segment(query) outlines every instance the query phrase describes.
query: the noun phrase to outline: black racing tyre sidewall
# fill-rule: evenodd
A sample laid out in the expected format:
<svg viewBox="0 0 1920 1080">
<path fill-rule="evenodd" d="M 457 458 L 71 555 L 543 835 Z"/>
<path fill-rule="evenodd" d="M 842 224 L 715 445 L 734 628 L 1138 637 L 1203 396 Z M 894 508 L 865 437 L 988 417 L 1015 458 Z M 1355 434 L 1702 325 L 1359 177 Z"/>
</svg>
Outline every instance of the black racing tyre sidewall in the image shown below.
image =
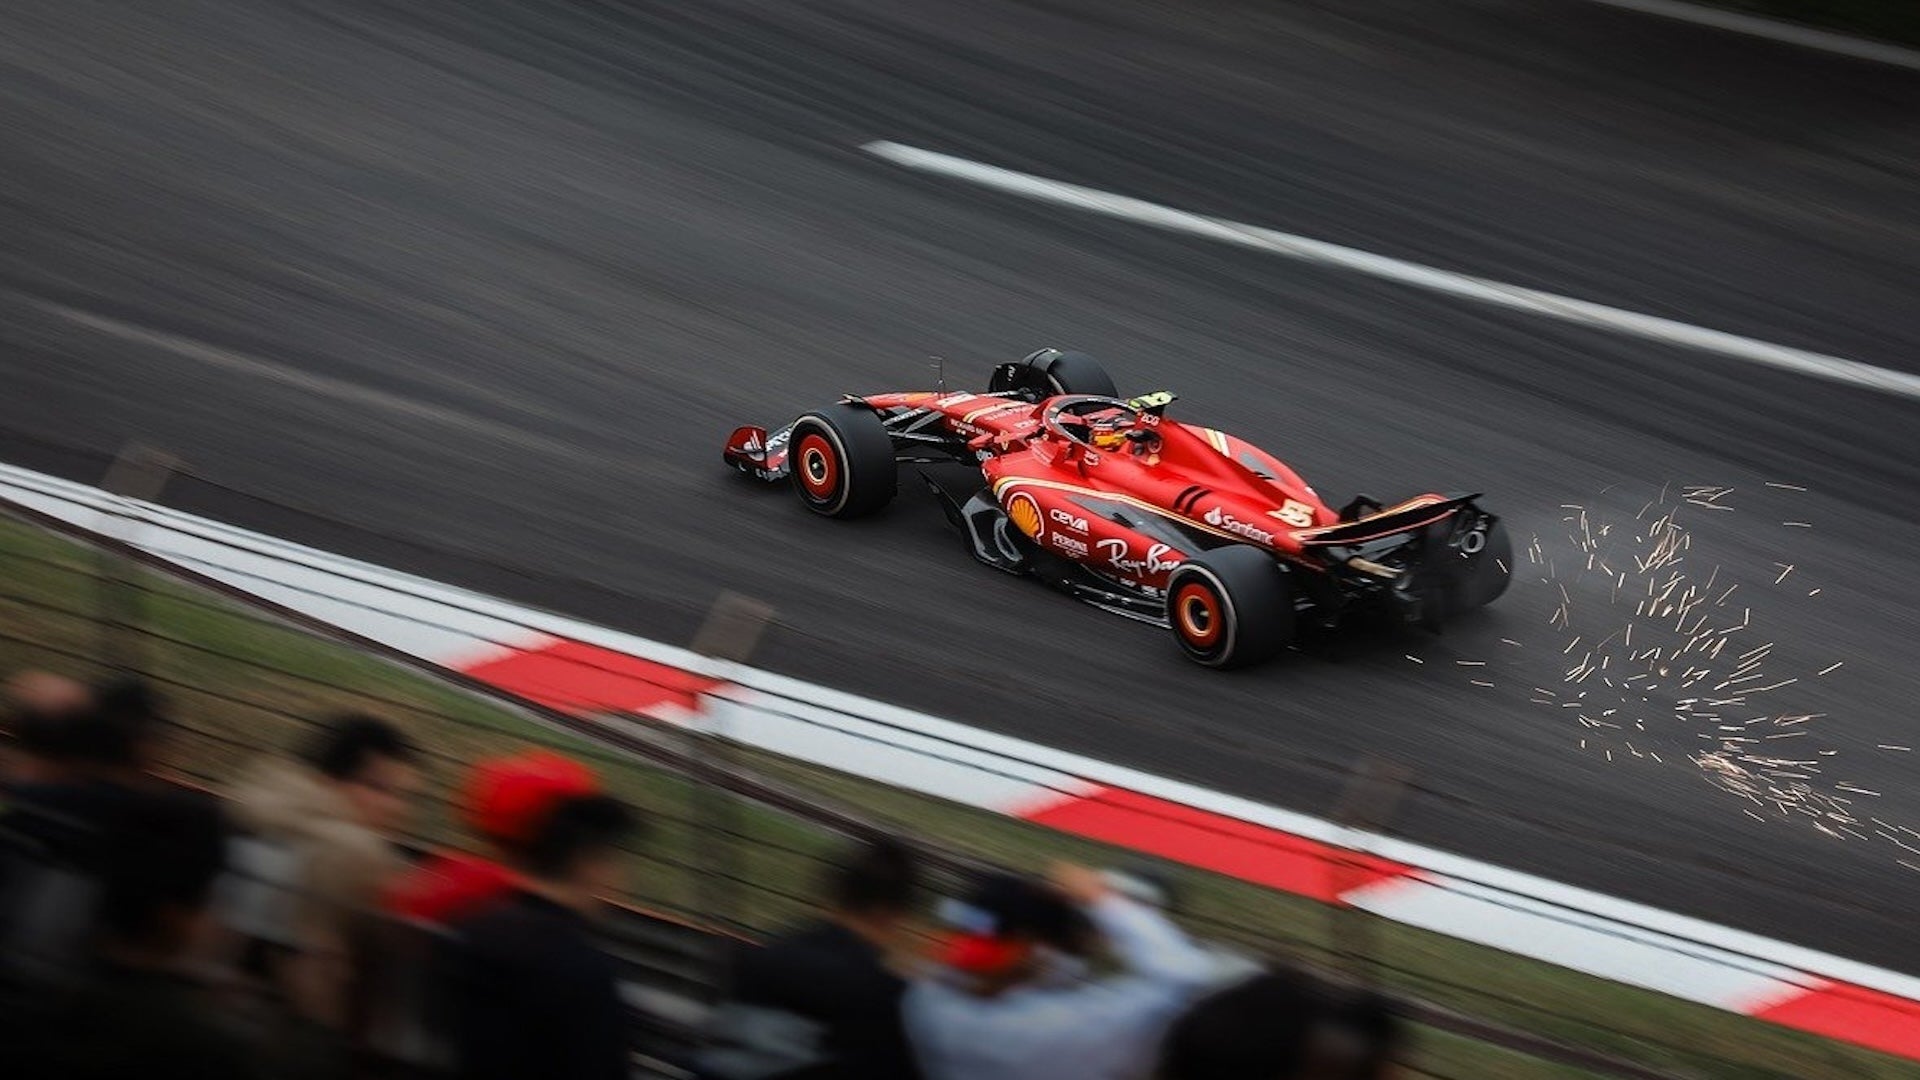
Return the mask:
<svg viewBox="0 0 1920 1080">
<path fill-rule="evenodd" d="M 892 441 L 879 417 L 870 412 L 851 406 L 810 411 L 795 421 L 789 441 L 789 471 L 795 493 L 807 509 L 822 516 L 845 519 L 869 515 L 885 507 L 897 493 L 898 473 Z"/>
<path fill-rule="evenodd" d="M 1118 396 L 1114 381 L 1098 360 L 1086 353 L 1069 351 L 1058 353 L 1046 366 L 1043 373 L 1044 386 L 1053 394 L 1086 394 L 1112 398 Z"/>
<path fill-rule="evenodd" d="M 1511 538 L 1503 522 L 1496 519 L 1488 529 L 1485 545 L 1473 557 L 1473 563 L 1456 591 L 1452 614 L 1457 614 L 1487 606 L 1504 594 L 1511 583 L 1513 563 Z"/>
<path fill-rule="evenodd" d="M 1074 394 L 1085 394 L 1112 398 L 1118 396 L 1114 381 L 1099 361 L 1087 353 L 1046 348 L 1030 354 L 1019 364 L 997 370 L 994 381 L 990 383 L 990 390 L 1008 389 L 1022 391 L 1038 398 Z M 1010 372 L 1003 382 L 1001 372 Z"/>
<path fill-rule="evenodd" d="M 1184 653 L 1194 662 L 1218 669 L 1245 667 L 1271 659 L 1293 642 L 1295 627 L 1292 584 L 1287 572 L 1270 553 L 1248 546 L 1234 546 L 1208 551 L 1185 561 L 1169 575 L 1167 590 L 1167 616 L 1171 632 Z M 1193 615 L 1206 608 L 1202 594 L 1213 603 L 1207 621 L 1218 619 L 1218 642 L 1203 642 L 1195 639 Z"/>
</svg>

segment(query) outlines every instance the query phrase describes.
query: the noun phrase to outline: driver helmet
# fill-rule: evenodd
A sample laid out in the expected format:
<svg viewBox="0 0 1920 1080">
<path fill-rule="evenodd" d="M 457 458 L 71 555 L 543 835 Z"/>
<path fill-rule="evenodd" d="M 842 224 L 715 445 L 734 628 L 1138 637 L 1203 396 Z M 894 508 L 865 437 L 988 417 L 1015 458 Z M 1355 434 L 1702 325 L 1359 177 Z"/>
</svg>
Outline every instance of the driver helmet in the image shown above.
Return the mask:
<svg viewBox="0 0 1920 1080">
<path fill-rule="evenodd" d="M 1133 418 L 1124 412 L 1117 410 L 1109 414 L 1088 418 L 1090 444 L 1098 450 L 1107 451 L 1120 451 L 1126 446 L 1128 432 L 1133 428 Z"/>
</svg>

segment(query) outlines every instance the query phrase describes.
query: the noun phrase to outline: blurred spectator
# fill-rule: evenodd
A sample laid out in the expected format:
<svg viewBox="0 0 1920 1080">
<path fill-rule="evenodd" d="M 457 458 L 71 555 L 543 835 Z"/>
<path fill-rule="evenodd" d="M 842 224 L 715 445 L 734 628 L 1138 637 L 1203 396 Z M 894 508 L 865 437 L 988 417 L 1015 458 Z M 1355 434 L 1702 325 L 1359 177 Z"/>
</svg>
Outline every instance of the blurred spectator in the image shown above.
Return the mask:
<svg viewBox="0 0 1920 1080">
<path fill-rule="evenodd" d="M 1175 1022 L 1163 1045 L 1157 1080 L 1242 1080 L 1253 1076 L 1269 1080 L 1381 1080 L 1389 1074 L 1400 1036 L 1399 1026 L 1384 999 L 1375 995 L 1347 992 L 1287 971 L 1272 971 L 1254 977 L 1206 997 Z"/>
<path fill-rule="evenodd" d="M 164 726 L 165 702 L 144 679 L 125 676 L 108 682 L 93 691 L 91 707 L 82 712 L 80 722 L 73 727 L 69 758 L 82 783 L 125 791 L 149 790 L 157 785 L 152 771 L 157 767 L 159 747 Z"/>
<path fill-rule="evenodd" d="M 28 671 L 9 679 L 4 693 L 8 703 L 7 733 L 12 737 L 0 774 L 0 787 L 9 790 L 20 786 L 52 784 L 73 779 L 72 747 L 75 727 L 93 703 L 93 692 L 79 681 L 48 672 Z"/>
<path fill-rule="evenodd" d="M 943 914 L 954 930 L 940 969 L 912 985 L 903 1003 L 907 1031 L 924 1075 L 931 1080 L 1053 1080 L 1063 1074 L 1086 1080 L 1149 1076 L 1161 1037 L 1177 1013 L 1217 975 L 1214 961 L 1159 912 L 1117 893 L 1105 876 L 1085 868 L 1062 867 L 1051 887 L 1023 878 L 997 876 L 987 879 L 963 902 L 950 905 Z M 1119 970 L 1104 975 L 1060 946 L 1081 944 L 1085 935 L 1074 926 L 1083 915 Z"/>
<path fill-rule="evenodd" d="M 906 944 L 920 871 L 915 854 L 901 842 L 884 838 L 865 843 L 832 871 L 826 884 L 830 907 L 826 917 L 743 954 L 733 976 L 733 998 L 715 1017 L 712 1046 L 701 1058 L 700 1075 L 715 1080 L 889 1080 L 919 1075 L 905 1037 L 900 1008 L 907 983 L 888 965 Z"/>
<path fill-rule="evenodd" d="M 308 1019 L 338 1030 L 359 1024 L 352 1008 L 354 975 L 368 948 L 369 920 L 381 893 L 406 867 L 389 834 L 403 819 L 420 784 L 416 749 L 398 729 L 374 716 L 350 715 L 338 719 L 318 736 L 304 761 L 270 759 L 262 762 L 232 792 L 237 821 L 261 839 L 282 846 L 292 857 L 294 883 L 289 939 L 296 950 L 281 963 L 276 977 L 296 1010 Z"/>
<path fill-rule="evenodd" d="M 453 851 L 437 852 L 393 884 L 386 896 L 387 907 L 396 914 L 433 923 L 448 923 L 473 915 L 490 903 L 511 894 L 519 878 L 512 867 L 554 806 L 565 799 L 597 793 L 598 784 L 591 770 L 579 762 L 548 751 L 538 750 L 476 763 L 458 800 L 462 818 L 485 847 L 480 853 Z"/>
<path fill-rule="evenodd" d="M 160 727 L 161 704 L 142 681 L 122 679 L 90 692 L 54 677 L 34 676 L 17 681 L 24 723 L 42 748 L 26 766 L 38 779 L 12 784 L 0 830 L 0 970 L 8 989 L 38 992 L 75 978 L 84 959 L 84 943 L 93 921 L 104 848 L 140 810 L 140 797 L 154 785 L 148 772 Z"/>
<path fill-rule="evenodd" d="M 18 741 L 11 787 L 16 800 L 80 818 L 111 807 L 125 792 L 148 788 L 163 716 L 163 703 L 142 679 L 120 678 L 93 689 L 56 675 L 34 671 L 15 678 L 8 687 L 14 703 L 13 723 Z"/>
<path fill-rule="evenodd" d="M 595 945 L 590 920 L 602 895 L 620 888 L 620 842 L 636 829 L 635 819 L 622 804 L 604 795 L 568 798 L 553 808 L 515 861 L 522 879 L 511 896 L 455 927 L 460 939 L 453 967 L 454 1036 L 458 1074 L 471 1080 L 624 1080 L 629 1071 L 626 1014 L 618 992 L 614 962 Z"/>
<path fill-rule="evenodd" d="M 96 970 L 76 992 L 47 999 L 13 1013 L 14 1030 L 0 1034 L 0 1046 L 20 1056 L 6 1076 L 84 1080 L 129 1077 L 213 1080 L 261 1076 L 254 1047 L 229 1025 L 192 974 L 192 962 L 208 928 L 208 902 L 213 881 L 222 868 L 226 830 L 216 803 L 204 797 L 172 793 L 139 795 L 101 849 Z"/>
</svg>

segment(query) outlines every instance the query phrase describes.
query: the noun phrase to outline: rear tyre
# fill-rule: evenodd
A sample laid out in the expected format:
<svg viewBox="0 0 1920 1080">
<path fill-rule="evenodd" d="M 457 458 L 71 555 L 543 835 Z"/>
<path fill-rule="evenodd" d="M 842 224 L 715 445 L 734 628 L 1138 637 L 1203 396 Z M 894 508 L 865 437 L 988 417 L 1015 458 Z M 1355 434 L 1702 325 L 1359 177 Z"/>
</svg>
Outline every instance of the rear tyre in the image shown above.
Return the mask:
<svg viewBox="0 0 1920 1080">
<path fill-rule="evenodd" d="M 1469 556 L 1474 561 L 1462 576 L 1455 590 L 1451 614 L 1458 614 L 1488 605 L 1505 593 L 1510 583 L 1513 564 L 1510 538 L 1503 522 L 1495 521 L 1487 528 L 1481 548 Z"/>
<path fill-rule="evenodd" d="M 852 407 L 807 412 L 794 423 L 789 442 L 789 471 L 796 494 L 809 510 L 831 518 L 854 518 L 874 513 L 890 503 L 897 490 L 897 467 L 891 438 L 877 415 Z"/>
<path fill-rule="evenodd" d="M 1286 570 L 1268 553 L 1248 546 L 1230 546 L 1202 553 L 1181 563 L 1170 575 L 1167 590 L 1167 617 L 1175 638 L 1189 658 L 1205 666 L 1222 669 L 1243 667 L 1271 659 L 1295 640 L 1295 615 L 1292 583 Z"/>
<path fill-rule="evenodd" d="M 1114 381 L 1098 361 L 1086 353 L 1047 348 L 1036 351 L 1017 364 L 1003 365 L 995 371 L 988 388 L 994 392 L 1013 390 L 1023 391 L 1037 399 L 1066 394 L 1083 394 L 1118 397 Z"/>
</svg>

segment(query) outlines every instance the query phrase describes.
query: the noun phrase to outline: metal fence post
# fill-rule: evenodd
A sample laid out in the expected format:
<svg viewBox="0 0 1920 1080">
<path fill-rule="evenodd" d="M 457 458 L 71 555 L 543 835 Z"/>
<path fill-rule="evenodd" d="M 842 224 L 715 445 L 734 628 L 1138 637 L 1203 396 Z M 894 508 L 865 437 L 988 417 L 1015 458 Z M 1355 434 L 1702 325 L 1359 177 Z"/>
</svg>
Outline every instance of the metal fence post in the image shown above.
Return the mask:
<svg viewBox="0 0 1920 1080">
<path fill-rule="evenodd" d="M 744 925 L 731 903 L 731 883 L 741 879 L 732 842 L 742 836 L 735 799 L 728 793 L 723 779 L 734 770 L 734 757 L 721 710 L 715 709 L 709 696 L 689 729 L 694 769 L 692 781 L 693 821 L 712 836 L 712 843 L 700 844 L 701 858 L 707 862 L 698 901 L 708 918 L 736 929 Z M 691 643 L 693 652 L 717 662 L 707 674 L 722 680 L 752 654 L 773 616 L 774 608 L 763 602 L 728 590 L 720 595 Z M 728 961 L 725 938 L 714 934 L 709 981 L 714 1002 L 724 999 L 728 980 Z"/>
<path fill-rule="evenodd" d="M 1329 894 L 1333 899 L 1330 930 L 1335 954 L 1350 961 L 1350 974 L 1369 987 L 1378 982 L 1375 964 L 1378 952 L 1377 919 L 1342 899 L 1348 891 L 1369 879 L 1365 856 L 1368 836 L 1383 829 L 1394 813 L 1412 775 L 1406 766 L 1367 757 L 1357 765 L 1335 809 L 1334 820 L 1347 831 L 1347 841 L 1329 864 Z"/>
<path fill-rule="evenodd" d="M 97 583 L 100 612 L 100 660 L 106 668 L 127 672 L 144 671 L 140 632 L 145 611 L 136 573 L 119 554 L 103 546 L 97 549 Z M 100 531 L 105 537 L 131 547 L 138 538 L 139 519 L 131 513 L 130 501 L 155 501 L 179 465 L 176 458 L 138 443 L 129 443 L 115 456 L 102 481 L 102 488 L 120 500 L 116 509 L 105 511 Z"/>
</svg>

